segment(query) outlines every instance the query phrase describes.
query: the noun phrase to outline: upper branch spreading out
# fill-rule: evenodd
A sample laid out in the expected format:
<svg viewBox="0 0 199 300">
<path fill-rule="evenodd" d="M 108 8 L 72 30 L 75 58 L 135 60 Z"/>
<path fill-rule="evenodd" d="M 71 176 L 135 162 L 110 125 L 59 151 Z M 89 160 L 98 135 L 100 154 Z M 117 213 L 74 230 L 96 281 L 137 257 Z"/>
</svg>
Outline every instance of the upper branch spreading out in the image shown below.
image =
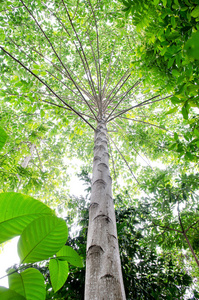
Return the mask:
<svg viewBox="0 0 199 300">
<path fill-rule="evenodd" d="M 80 117 L 94 130 L 96 129 L 79 113 L 72 107 L 69 105 L 60 97 L 40 78 L 35 74 L 28 68 L 24 65 L 17 59 L 4 49 L 4 48 L 0 46 L 0 49 L 6 53 L 8 55 L 14 60 L 18 63 L 25 69 L 40 81 L 43 85 L 47 87 L 51 93 L 55 96 L 71 110 Z"/>
<path fill-rule="evenodd" d="M 141 81 L 130 66 L 130 55 L 133 48 L 129 46 L 129 37 L 121 37 L 121 33 L 117 26 L 117 20 L 108 15 L 113 13 L 108 4 L 93 0 L 83 2 L 78 0 L 73 3 L 65 0 L 44 2 L 40 5 L 24 0 L 17 0 L 20 5 L 13 10 L 21 17 L 21 23 L 15 24 L 10 30 L 9 25 L 12 18 L 8 10 L 4 23 L 9 27 L 9 35 L 5 41 L 5 45 L 0 49 L 38 80 L 42 85 L 34 87 L 33 97 L 44 103 L 64 109 L 68 116 L 75 115 L 79 116 L 81 120 L 95 130 L 97 122 L 103 119 L 111 127 L 113 122 L 117 117 L 121 122 L 119 126 L 135 121 L 142 124 L 160 128 L 160 126 L 144 121 L 138 121 L 139 110 L 133 110 L 134 116 L 129 118 L 126 113 L 136 108 L 141 108 L 171 97 L 167 96 L 158 100 L 159 95 L 152 94 L 150 98 L 138 104 L 136 96 L 141 85 Z M 34 33 L 31 37 L 29 33 L 30 28 Z M 39 72 L 34 72 L 35 67 Z M 60 100 L 64 105 L 60 106 Z M 43 70 L 46 75 L 41 74 Z M 46 105 L 43 109 L 48 109 Z M 135 150 L 138 156 L 140 154 Z"/>
</svg>

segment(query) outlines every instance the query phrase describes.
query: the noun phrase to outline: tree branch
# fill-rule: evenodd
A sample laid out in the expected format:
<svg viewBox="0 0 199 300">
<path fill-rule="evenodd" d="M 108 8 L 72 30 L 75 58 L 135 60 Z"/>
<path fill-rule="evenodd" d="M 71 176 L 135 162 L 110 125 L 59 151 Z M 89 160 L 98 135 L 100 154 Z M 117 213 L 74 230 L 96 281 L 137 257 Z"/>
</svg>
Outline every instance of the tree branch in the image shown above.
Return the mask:
<svg viewBox="0 0 199 300">
<path fill-rule="evenodd" d="M 108 116 L 106 120 L 108 121 L 108 120 L 111 116 L 113 113 L 124 99 L 132 89 L 138 85 L 139 85 L 140 82 L 138 81 L 127 91 L 126 95 L 121 98 L 121 99 L 114 108 Z"/>
<path fill-rule="evenodd" d="M 130 167 L 128 163 L 123 155 L 120 151 L 117 146 L 111 138 L 110 135 L 108 135 L 110 139 L 119 153 L 125 162 L 134 179 L 135 179 L 138 184 L 139 184 L 139 183 L 133 172 Z"/>
<path fill-rule="evenodd" d="M 184 231 L 185 233 L 191 228 L 199 222 L 199 220 L 195 222 Z"/>
<path fill-rule="evenodd" d="M 122 111 L 116 115 L 114 116 L 110 119 L 107 121 L 109 122 L 114 119 L 125 113 L 134 108 L 135 108 L 146 105 L 151 104 L 156 102 L 161 101 L 168 98 L 172 96 L 173 95 L 170 95 L 166 97 L 156 100 L 155 100 L 151 102 L 148 102 L 151 100 L 158 97 L 159 96 L 161 95 L 156 95 L 158 96 L 155 96 L 147 100 L 146 100 L 139 104 L 131 107 L 127 109 Z"/>
<path fill-rule="evenodd" d="M 182 234 L 183 232 L 179 230 L 171 228 L 167 226 L 163 226 L 158 224 L 155 224 L 152 220 L 153 225 L 156 226 L 160 227 L 164 229 L 166 229 L 177 232 Z"/>
<path fill-rule="evenodd" d="M 56 51 L 51 42 L 44 31 L 31 12 L 28 8 L 23 1 L 24 0 L 20 0 L 20 1 L 24 6 L 37 25 L 43 34 L 50 45 L 54 53 L 60 62 L 63 67 L 66 71 L 70 79 L 74 84 L 81 95 L 84 101 L 87 103 L 87 101 L 84 97 L 80 90 L 76 84 L 76 83 L 73 79 L 71 75 L 66 67 L 63 63 Z M 93 114 L 97 121 L 97 118 L 94 112 L 92 111 Z M 63 3 L 63 0 L 62 1 Z M 70 16 L 69 17 L 70 19 Z M 78 36 L 77 37 L 78 39 Z"/>
<path fill-rule="evenodd" d="M 18 63 L 31 74 L 36 78 L 45 86 L 46 86 L 49 91 L 54 95 L 63 103 L 71 110 L 81 118 L 94 130 L 96 129 L 78 112 L 72 107 L 69 105 L 60 97 L 40 78 L 35 74 L 21 62 L 17 59 L 11 54 L 4 49 L 4 48 L 0 46 L 0 50 L 1 49 L 9 56 Z"/>
</svg>

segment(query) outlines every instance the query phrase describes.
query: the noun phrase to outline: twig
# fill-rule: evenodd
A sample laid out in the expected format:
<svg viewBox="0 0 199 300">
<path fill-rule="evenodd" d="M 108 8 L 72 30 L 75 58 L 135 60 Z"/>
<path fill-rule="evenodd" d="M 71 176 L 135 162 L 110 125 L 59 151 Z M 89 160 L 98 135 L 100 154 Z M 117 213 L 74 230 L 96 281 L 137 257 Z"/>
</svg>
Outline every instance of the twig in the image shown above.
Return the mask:
<svg viewBox="0 0 199 300">
<path fill-rule="evenodd" d="M 111 138 L 110 135 L 108 135 L 110 139 L 119 153 L 125 162 L 134 179 L 135 179 L 138 184 L 140 184 L 135 176 L 128 163 L 123 155 L 118 148 L 114 142 Z"/>
</svg>

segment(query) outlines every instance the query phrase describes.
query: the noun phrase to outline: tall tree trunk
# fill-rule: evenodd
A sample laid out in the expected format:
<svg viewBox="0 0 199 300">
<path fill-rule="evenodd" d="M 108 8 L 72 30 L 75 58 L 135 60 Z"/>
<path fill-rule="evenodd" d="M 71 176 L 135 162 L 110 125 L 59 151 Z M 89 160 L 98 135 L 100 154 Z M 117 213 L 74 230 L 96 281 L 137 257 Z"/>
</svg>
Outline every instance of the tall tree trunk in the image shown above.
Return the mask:
<svg viewBox="0 0 199 300">
<path fill-rule="evenodd" d="M 112 180 L 110 176 L 108 147 L 106 123 L 103 119 L 98 124 L 95 134 L 95 141 L 93 167 L 93 173 L 91 193 L 91 201 L 89 215 L 89 224 L 87 240 L 86 278 L 85 287 L 85 300 L 126 300 L 122 275 L 121 266 L 117 236 L 116 221 L 112 196 Z"/>
</svg>

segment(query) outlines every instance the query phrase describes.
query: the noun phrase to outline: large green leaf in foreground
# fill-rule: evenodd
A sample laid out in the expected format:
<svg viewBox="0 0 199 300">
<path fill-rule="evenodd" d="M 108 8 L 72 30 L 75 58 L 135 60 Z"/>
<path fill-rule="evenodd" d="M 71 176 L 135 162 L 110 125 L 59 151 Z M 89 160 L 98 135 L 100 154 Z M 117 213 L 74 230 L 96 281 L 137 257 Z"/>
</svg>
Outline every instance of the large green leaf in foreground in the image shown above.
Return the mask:
<svg viewBox="0 0 199 300">
<path fill-rule="evenodd" d="M 47 259 L 51 256 L 55 254 L 65 243 L 67 239 L 68 235 L 68 229 L 64 220 L 56 217 L 56 216 L 44 216 L 34 220 L 25 228 L 20 237 L 18 244 L 18 253 L 22 264 L 23 263 L 31 263 L 36 262 Z"/>
<path fill-rule="evenodd" d="M 0 126 L 0 152 L 3 147 L 5 143 L 8 136 L 7 135 L 3 128 Z"/>
<path fill-rule="evenodd" d="M 0 287 L 0 299 L 3 300 L 26 300 L 26 298 L 24 297 L 12 290 L 4 287 Z"/>
<path fill-rule="evenodd" d="M 50 278 L 51 282 L 54 292 L 57 292 L 64 284 L 68 276 L 68 274 L 69 270 L 67 261 L 61 261 L 57 259 L 51 259 L 49 263 Z"/>
<path fill-rule="evenodd" d="M 9 192 L 11 193 L 1 193 L 0 196 L 0 243 L 1 243 L 14 237 L 15 236 L 20 235 L 26 226 L 35 219 L 41 216 L 53 215 L 53 211 L 43 203 L 31 197 L 27 196 L 17 193 Z"/>
<path fill-rule="evenodd" d="M 61 260 L 66 260 L 73 265 L 79 267 L 83 267 L 83 263 L 81 258 L 74 249 L 73 249 L 69 246 L 63 246 L 63 248 L 59 250 L 56 254 L 57 258 Z"/>
<path fill-rule="evenodd" d="M 16 292 L 22 296 L 23 296 L 22 299 L 31 300 L 44 300 L 46 295 L 46 293 L 43 275 L 37 270 L 33 268 L 28 268 L 30 269 L 27 269 L 21 273 L 16 273 L 9 275 L 8 280 L 9 278 L 9 287 Z"/>
</svg>

